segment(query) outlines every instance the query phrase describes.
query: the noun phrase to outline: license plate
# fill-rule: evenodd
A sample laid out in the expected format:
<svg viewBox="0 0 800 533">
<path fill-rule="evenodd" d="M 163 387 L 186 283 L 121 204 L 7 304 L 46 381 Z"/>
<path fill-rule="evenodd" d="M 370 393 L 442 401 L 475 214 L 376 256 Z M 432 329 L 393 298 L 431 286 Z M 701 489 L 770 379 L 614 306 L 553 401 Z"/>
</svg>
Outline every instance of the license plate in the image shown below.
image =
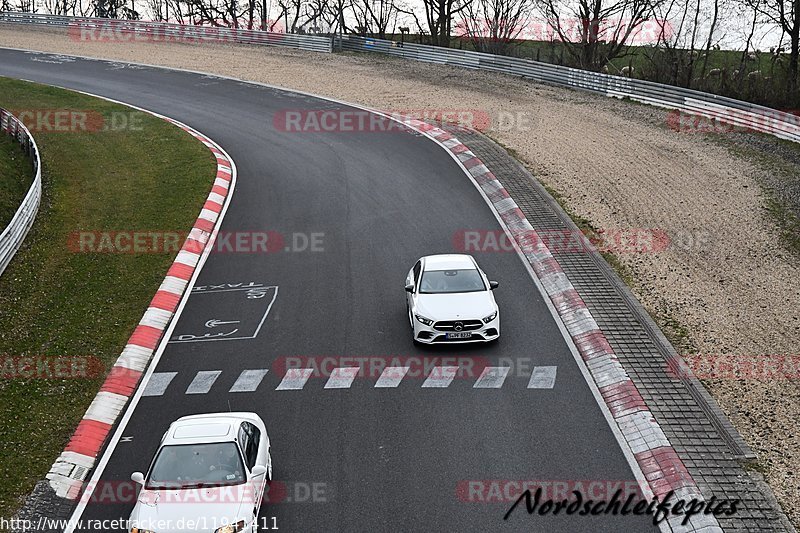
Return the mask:
<svg viewBox="0 0 800 533">
<path fill-rule="evenodd" d="M 471 332 L 456 332 L 452 333 L 447 333 L 447 338 L 450 339 L 462 339 L 469 338 L 473 335 L 472 334 Z"/>
</svg>

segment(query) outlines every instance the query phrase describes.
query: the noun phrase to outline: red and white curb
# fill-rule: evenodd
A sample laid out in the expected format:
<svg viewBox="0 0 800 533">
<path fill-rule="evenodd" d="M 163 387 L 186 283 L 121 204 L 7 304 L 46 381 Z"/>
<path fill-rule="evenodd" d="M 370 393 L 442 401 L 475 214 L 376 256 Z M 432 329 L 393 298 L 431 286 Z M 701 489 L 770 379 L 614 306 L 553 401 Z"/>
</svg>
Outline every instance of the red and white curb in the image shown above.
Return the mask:
<svg viewBox="0 0 800 533">
<path fill-rule="evenodd" d="M 687 502 L 693 499 L 704 501 L 700 490 L 645 403 L 636 386 L 617 359 L 612 348 L 583 301 L 558 263 L 499 180 L 469 148 L 450 133 L 422 121 L 411 119 L 402 122 L 433 139 L 450 151 L 461 163 L 491 203 L 536 275 L 562 320 L 621 433 L 631 450 L 653 494 L 660 500 L 671 491 L 675 491 L 671 502 L 681 499 Z M 714 515 L 704 513 L 692 516 L 686 525 L 681 524 L 684 514 L 668 518 L 672 531 L 722 532 Z"/>
<path fill-rule="evenodd" d="M 155 115 L 174 124 L 199 140 L 214 154 L 217 164 L 216 176 L 210 193 L 193 227 L 143 316 L 108 375 L 100 390 L 88 408 L 66 447 L 57 459 L 46 476 L 50 485 L 58 496 L 72 500 L 78 499 L 85 485 L 86 477 L 94 466 L 112 428 L 135 391 L 167 327 L 175 313 L 205 249 L 213 244 L 213 239 L 234 178 L 233 165 L 228 155 L 213 141 L 184 124 L 164 116 Z"/>
</svg>

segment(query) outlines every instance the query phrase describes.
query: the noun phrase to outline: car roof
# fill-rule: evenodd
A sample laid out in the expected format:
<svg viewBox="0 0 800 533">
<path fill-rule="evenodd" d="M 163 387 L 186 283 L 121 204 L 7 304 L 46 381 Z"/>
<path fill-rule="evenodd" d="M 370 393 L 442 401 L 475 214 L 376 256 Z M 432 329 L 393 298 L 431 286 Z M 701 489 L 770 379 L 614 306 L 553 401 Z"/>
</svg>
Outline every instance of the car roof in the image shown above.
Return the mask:
<svg viewBox="0 0 800 533">
<path fill-rule="evenodd" d="M 165 437 L 163 444 L 168 445 L 226 442 L 234 442 L 240 425 L 244 420 L 253 423 L 259 418 L 254 413 L 232 412 L 230 413 L 221 413 L 186 416 L 179 419 L 172 423 Z"/>
<path fill-rule="evenodd" d="M 423 257 L 424 266 L 424 270 L 444 270 L 467 269 L 473 269 L 477 266 L 472 256 L 465 254 L 437 254 Z"/>
</svg>

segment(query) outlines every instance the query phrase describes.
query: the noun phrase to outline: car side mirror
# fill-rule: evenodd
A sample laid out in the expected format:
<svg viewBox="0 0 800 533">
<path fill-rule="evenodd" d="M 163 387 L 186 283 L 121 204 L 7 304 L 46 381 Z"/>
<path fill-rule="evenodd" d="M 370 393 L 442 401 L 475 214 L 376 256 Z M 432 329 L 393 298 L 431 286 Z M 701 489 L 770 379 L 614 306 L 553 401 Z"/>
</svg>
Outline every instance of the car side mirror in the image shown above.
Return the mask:
<svg viewBox="0 0 800 533">
<path fill-rule="evenodd" d="M 411 284 L 407 284 L 405 287 L 405 291 L 411 293 L 414 291 L 414 285 L 413 283 Z"/>
<path fill-rule="evenodd" d="M 136 483 L 142 485 L 144 485 L 144 476 L 142 472 L 133 472 L 131 475 L 131 480 Z"/>
<path fill-rule="evenodd" d="M 265 466 L 261 465 L 255 465 L 252 469 L 250 474 L 254 477 L 262 476 L 262 475 L 266 474 L 267 470 Z"/>
<path fill-rule="evenodd" d="M 499 282 L 490 280 L 489 283 L 490 290 L 493 290 L 499 287 Z"/>
</svg>

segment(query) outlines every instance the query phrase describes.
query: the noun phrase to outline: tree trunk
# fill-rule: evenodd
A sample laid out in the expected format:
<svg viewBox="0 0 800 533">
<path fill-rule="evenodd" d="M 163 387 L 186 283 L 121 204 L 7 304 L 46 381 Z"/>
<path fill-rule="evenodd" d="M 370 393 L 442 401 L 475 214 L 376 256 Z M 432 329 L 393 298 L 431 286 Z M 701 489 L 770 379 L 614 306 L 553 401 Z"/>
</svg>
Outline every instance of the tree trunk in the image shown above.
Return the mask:
<svg viewBox="0 0 800 533">
<path fill-rule="evenodd" d="M 798 72 L 798 60 L 800 56 L 800 39 L 798 39 L 800 27 L 796 27 L 795 31 L 791 35 L 791 48 L 789 66 L 788 90 L 790 99 L 797 99 L 797 94 L 796 94 L 798 86 L 797 82 Z"/>
</svg>

